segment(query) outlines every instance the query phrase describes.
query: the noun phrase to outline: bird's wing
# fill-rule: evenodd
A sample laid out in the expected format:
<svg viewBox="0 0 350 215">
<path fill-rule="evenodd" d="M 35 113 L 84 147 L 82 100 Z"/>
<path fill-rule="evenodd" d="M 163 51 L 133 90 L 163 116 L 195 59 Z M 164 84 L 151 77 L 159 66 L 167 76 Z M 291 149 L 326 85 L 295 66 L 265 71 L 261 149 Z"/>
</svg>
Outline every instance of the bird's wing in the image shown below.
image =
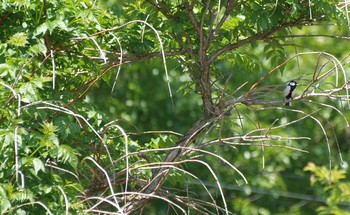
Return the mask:
<svg viewBox="0 0 350 215">
<path fill-rule="evenodd" d="M 290 92 L 290 86 L 288 86 L 284 89 L 283 94 L 285 96 L 287 96 Z"/>
</svg>

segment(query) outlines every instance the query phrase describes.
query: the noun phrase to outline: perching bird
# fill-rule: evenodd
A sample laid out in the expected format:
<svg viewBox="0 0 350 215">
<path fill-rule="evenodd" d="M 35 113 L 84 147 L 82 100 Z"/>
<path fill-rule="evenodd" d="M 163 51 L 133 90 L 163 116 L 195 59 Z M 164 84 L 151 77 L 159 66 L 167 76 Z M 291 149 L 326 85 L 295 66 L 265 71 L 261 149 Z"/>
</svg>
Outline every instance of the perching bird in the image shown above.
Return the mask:
<svg viewBox="0 0 350 215">
<path fill-rule="evenodd" d="M 296 88 L 298 84 L 293 80 L 291 81 L 290 81 L 285 89 L 284 88 L 283 95 L 285 96 L 285 100 L 287 101 L 288 100 L 294 99 L 293 98 L 295 91 Z M 287 102 L 285 104 L 286 106 L 290 106 L 290 102 Z"/>
</svg>

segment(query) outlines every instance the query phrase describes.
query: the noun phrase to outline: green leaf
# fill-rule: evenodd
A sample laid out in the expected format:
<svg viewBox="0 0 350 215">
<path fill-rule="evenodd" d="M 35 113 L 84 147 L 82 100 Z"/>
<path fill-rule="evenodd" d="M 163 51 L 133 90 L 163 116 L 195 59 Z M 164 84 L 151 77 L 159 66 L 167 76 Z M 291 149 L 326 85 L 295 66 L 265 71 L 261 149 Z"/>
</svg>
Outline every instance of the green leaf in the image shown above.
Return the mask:
<svg viewBox="0 0 350 215">
<path fill-rule="evenodd" d="M 231 31 L 236 28 L 239 24 L 240 22 L 245 20 L 245 16 L 241 15 L 237 15 L 239 16 L 229 18 L 225 21 L 222 27 L 223 30 L 226 30 Z"/>
<path fill-rule="evenodd" d="M 57 126 L 56 126 L 51 122 L 45 122 L 41 124 L 42 129 L 41 127 L 40 131 L 45 135 L 50 136 L 55 135 L 55 131 L 56 133 L 58 129 Z"/>
<path fill-rule="evenodd" d="M 7 129 L 0 129 L 0 139 L 2 143 L 1 146 L 1 150 L 3 150 L 11 144 L 13 143 L 14 139 L 14 132 Z"/>
<path fill-rule="evenodd" d="M 151 143 L 152 148 L 156 148 L 155 149 L 159 148 L 160 137 L 159 139 L 159 137 L 155 138 L 157 139 L 151 138 L 151 141 L 152 145 Z"/>
<path fill-rule="evenodd" d="M 7 75 L 11 68 L 11 66 L 5 63 L 1 64 L 0 65 L 0 77 L 5 77 Z"/>
<path fill-rule="evenodd" d="M 63 20 L 54 20 L 52 21 L 47 21 L 43 23 L 38 27 L 37 28 L 34 34 L 34 36 L 36 36 L 40 34 L 45 34 L 48 29 L 49 31 L 49 33 L 52 34 L 54 29 L 58 28 L 65 31 L 68 31 L 68 28 L 66 24 Z"/>
<path fill-rule="evenodd" d="M 23 6 L 24 8 L 28 8 L 30 5 L 30 0 L 14 0 L 13 3 L 14 5 L 20 8 Z"/>
<path fill-rule="evenodd" d="M 27 34 L 23 32 L 21 32 L 14 34 L 7 42 L 8 44 L 18 47 L 23 47 L 28 43 L 27 38 L 28 40 Z"/>
<path fill-rule="evenodd" d="M 2 215 L 6 210 L 7 210 L 11 208 L 11 204 L 9 200 L 5 198 L 1 198 L 0 201 L 0 211 Z"/>
<path fill-rule="evenodd" d="M 39 26 L 37 28 L 34 34 L 34 36 L 36 36 L 40 34 L 45 34 L 48 28 L 48 26 L 46 22 L 44 23 L 43 23 Z"/>
<path fill-rule="evenodd" d="M 19 89 L 19 91 L 22 95 L 22 101 L 27 103 L 31 103 L 38 100 L 38 95 L 36 90 L 32 83 L 24 83 Z"/>
<path fill-rule="evenodd" d="M 72 188 L 77 191 L 81 193 L 85 192 L 84 191 L 84 188 L 81 184 L 77 183 L 69 183 L 65 185 L 65 188 Z"/>
<path fill-rule="evenodd" d="M 160 137 L 162 141 L 161 142 L 160 140 L 159 147 L 164 148 L 170 147 L 174 146 L 177 139 L 177 137 L 173 135 L 165 135 L 161 134 Z"/>
<path fill-rule="evenodd" d="M 33 53 L 34 54 L 38 54 L 40 53 L 44 55 L 45 56 L 47 52 L 47 48 L 46 48 L 45 44 L 41 43 L 37 43 L 39 44 L 36 44 L 30 47 L 29 51 Z"/>
<path fill-rule="evenodd" d="M 28 214 L 27 211 L 20 208 L 17 210 L 16 211 L 16 215 L 24 215 Z"/>
<path fill-rule="evenodd" d="M 45 169 L 45 166 L 43 162 L 38 158 L 33 158 L 33 161 L 32 159 L 35 174 L 37 174 L 41 169 L 44 173 Z"/>
<path fill-rule="evenodd" d="M 63 144 L 58 147 L 57 159 L 64 161 L 62 162 L 67 162 L 75 169 L 77 168 L 78 162 L 77 151 L 71 147 L 67 145 L 63 145 Z"/>
<path fill-rule="evenodd" d="M 53 31 L 56 27 L 57 28 L 67 31 L 68 30 L 66 24 L 61 20 L 56 20 L 52 21 L 48 21 L 47 23 L 47 27 L 49 31 L 49 32 L 51 35 Z"/>
<path fill-rule="evenodd" d="M 53 125 L 53 123 L 51 122 L 45 122 L 40 126 L 43 127 L 39 129 L 43 135 L 39 139 L 41 147 L 42 146 L 44 146 L 49 148 L 60 145 L 59 144 L 59 139 L 56 134 L 57 130 L 57 126 Z"/>
</svg>

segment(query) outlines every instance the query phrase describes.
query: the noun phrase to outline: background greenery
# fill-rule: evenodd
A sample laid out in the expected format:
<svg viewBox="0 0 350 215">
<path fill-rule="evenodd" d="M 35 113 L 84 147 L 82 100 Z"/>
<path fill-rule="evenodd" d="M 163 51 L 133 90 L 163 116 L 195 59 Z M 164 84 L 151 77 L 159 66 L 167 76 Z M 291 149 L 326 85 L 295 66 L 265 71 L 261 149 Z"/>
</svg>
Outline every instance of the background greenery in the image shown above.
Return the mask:
<svg viewBox="0 0 350 215">
<path fill-rule="evenodd" d="M 350 118 L 346 89 L 348 80 L 342 73 L 331 72 L 342 67 L 348 76 L 349 65 L 347 2 L 319 1 L 312 2 L 304 1 L 135 1 L 40 1 L 1 1 L 0 24 L 0 157 L 0 208 L 2 214 L 65 214 L 114 213 L 173 214 L 185 212 L 191 214 L 350 214 L 349 151 L 349 129 L 347 122 Z M 156 175 L 160 162 L 164 162 L 172 149 L 167 149 L 181 143 L 181 134 L 185 138 L 201 117 L 213 119 L 189 146 L 194 148 L 169 165 L 177 167 L 170 172 L 149 201 L 140 198 L 150 194 L 145 191 L 150 181 Z M 206 71 L 201 61 L 203 56 L 211 57 L 219 49 L 230 44 L 238 44 L 251 36 L 251 41 L 228 50 L 214 58 L 208 67 L 213 106 L 219 108 L 225 102 L 245 95 L 256 82 L 260 85 L 252 92 L 251 100 L 263 103 L 252 105 L 242 102 L 233 103 L 220 112 L 220 116 L 212 116 L 203 103 L 205 89 L 201 78 Z M 292 102 L 291 108 L 284 108 L 282 91 L 286 83 L 293 79 L 298 81 L 297 95 L 302 95 L 309 84 L 318 92 L 335 89 L 345 85 L 337 95 L 343 95 L 342 101 L 325 96 L 307 96 Z M 219 26 L 219 17 L 228 16 L 212 37 L 203 55 L 199 51 L 203 46 L 188 12 L 191 3 L 193 15 L 205 35 L 209 35 L 211 26 Z M 226 163 L 231 164 L 243 174 L 249 184 Z M 272 70 L 290 59 L 285 65 L 264 78 Z M 326 74 L 324 78 L 314 81 L 315 74 Z M 162 57 L 161 43 L 164 48 L 166 63 Z"/>
</svg>

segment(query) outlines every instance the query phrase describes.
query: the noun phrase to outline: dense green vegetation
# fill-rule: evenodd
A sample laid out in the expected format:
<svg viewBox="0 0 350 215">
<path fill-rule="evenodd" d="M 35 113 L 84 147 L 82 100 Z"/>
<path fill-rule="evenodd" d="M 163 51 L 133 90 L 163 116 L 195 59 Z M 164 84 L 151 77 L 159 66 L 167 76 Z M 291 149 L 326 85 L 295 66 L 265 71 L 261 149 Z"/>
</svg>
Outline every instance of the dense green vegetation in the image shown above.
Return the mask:
<svg viewBox="0 0 350 215">
<path fill-rule="evenodd" d="M 0 214 L 284 214 L 350 214 L 349 151 L 349 54 L 348 43 L 349 27 L 348 2 L 288 0 L 284 1 L 186 0 L 132 0 L 85 1 L 8 0 L 0 3 L 0 147 Z M 289 80 L 297 80 L 298 86 L 291 106 L 286 106 L 282 92 Z"/>
</svg>

